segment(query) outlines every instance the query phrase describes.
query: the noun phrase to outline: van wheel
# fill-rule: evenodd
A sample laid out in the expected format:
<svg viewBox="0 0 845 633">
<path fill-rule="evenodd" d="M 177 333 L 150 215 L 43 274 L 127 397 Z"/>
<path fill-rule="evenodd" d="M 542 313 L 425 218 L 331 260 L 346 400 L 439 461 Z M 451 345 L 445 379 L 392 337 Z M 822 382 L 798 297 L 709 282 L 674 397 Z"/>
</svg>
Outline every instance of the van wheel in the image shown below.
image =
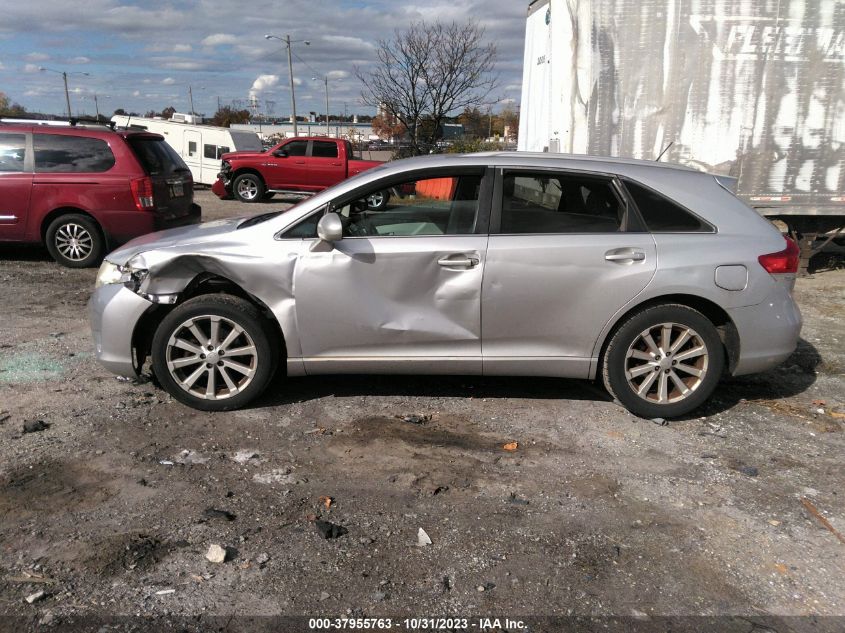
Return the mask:
<svg viewBox="0 0 845 633">
<path fill-rule="evenodd" d="M 256 307 L 241 298 L 225 295 L 195 297 L 179 306 L 166 316 L 156 330 L 152 344 L 152 363 L 154 372 L 163 387 L 176 399 L 194 408 L 209 411 L 232 410 L 243 406 L 263 392 L 275 372 L 277 357 L 268 325 Z"/>
<path fill-rule="evenodd" d="M 260 177 L 254 174 L 243 174 L 234 179 L 233 185 L 233 192 L 236 198 L 241 202 L 252 203 L 260 201 L 263 198 L 265 190 L 264 184 Z"/>
<path fill-rule="evenodd" d="M 603 378 L 607 390 L 633 414 L 647 418 L 663 417 L 668 418 L 685 415 L 703 404 L 713 392 L 721 376 L 724 366 L 724 352 L 722 342 L 713 323 L 702 314 L 686 306 L 675 304 L 650 307 L 629 317 L 612 337 L 603 359 Z"/>
<path fill-rule="evenodd" d="M 105 249 L 105 241 L 99 227 L 96 222 L 87 216 L 79 214 L 67 214 L 59 217 L 52 221 L 47 229 L 45 237 L 46 247 L 51 256 L 61 265 L 72 268 L 82 268 L 96 266 L 103 257 Z"/>
</svg>

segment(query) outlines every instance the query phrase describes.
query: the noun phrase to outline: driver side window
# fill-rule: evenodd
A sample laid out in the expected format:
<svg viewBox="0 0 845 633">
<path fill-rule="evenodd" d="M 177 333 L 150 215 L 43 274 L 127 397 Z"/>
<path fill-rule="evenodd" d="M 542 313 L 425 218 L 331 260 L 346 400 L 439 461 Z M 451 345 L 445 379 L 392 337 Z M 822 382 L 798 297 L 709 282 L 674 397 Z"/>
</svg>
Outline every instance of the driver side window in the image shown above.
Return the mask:
<svg viewBox="0 0 845 633">
<path fill-rule="evenodd" d="M 306 156 L 308 144 L 308 141 L 292 141 L 280 147 L 279 149 L 286 151 L 288 156 Z"/>
<path fill-rule="evenodd" d="M 345 237 L 422 236 L 471 234 L 475 231 L 482 177 L 478 175 L 440 176 L 409 181 L 383 190 L 371 191 L 361 198 L 350 202 L 335 210 L 341 218 Z"/>
</svg>

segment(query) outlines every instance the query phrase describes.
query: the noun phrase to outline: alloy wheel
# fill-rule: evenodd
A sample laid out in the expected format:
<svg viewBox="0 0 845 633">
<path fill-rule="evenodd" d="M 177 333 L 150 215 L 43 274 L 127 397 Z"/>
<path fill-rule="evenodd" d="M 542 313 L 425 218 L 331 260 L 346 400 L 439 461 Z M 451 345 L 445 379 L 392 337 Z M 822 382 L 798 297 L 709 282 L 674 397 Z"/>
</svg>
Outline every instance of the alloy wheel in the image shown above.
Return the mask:
<svg viewBox="0 0 845 633">
<path fill-rule="evenodd" d="M 207 400 L 219 400 L 229 398 L 243 391 L 252 381 L 256 374 L 258 363 L 258 352 L 254 341 L 247 331 L 235 322 L 219 315 L 203 315 L 188 319 L 178 326 L 168 340 L 166 351 L 166 366 L 173 380 L 184 390 L 194 396 Z"/>
<path fill-rule="evenodd" d="M 258 195 L 258 185 L 252 178 L 242 178 L 237 185 L 237 193 L 242 199 L 249 200 L 254 200 Z"/>
<path fill-rule="evenodd" d="M 70 222 L 59 227 L 55 234 L 55 245 L 61 255 L 69 260 L 77 262 L 82 261 L 90 256 L 94 248 L 94 241 L 93 237 L 86 228 L 79 224 Z"/>
<path fill-rule="evenodd" d="M 672 404 L 686 399 L 701 385 L 708 371 L 709 357 L 707 348 L 701 336 L 690 327 L 676 323 L 660 323 L 646 329 L 637 336 L 627 350 L 625 361 L 625 374 L 629 387 L 642 399 L 655 404 Z"/>
</svg>

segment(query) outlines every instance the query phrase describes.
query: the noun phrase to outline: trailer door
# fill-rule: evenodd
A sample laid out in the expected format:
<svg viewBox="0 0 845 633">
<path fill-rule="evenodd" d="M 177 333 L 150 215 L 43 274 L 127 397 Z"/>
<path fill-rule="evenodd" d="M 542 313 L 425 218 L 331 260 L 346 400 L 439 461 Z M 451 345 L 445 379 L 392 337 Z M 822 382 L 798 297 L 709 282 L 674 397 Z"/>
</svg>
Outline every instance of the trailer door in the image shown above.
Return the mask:
<svg viewBox="0 0 845 633">
<path fill-rule="evenodd" d="M 184 146 L 182 150 L 182 157 L 186 164 L 190 169 L 195 182 L 206 182 L 202 180 L 202 154 L 201 135 L 199 131 L 191 130 L 185 130 L 183 140 Z"/>
</svg>

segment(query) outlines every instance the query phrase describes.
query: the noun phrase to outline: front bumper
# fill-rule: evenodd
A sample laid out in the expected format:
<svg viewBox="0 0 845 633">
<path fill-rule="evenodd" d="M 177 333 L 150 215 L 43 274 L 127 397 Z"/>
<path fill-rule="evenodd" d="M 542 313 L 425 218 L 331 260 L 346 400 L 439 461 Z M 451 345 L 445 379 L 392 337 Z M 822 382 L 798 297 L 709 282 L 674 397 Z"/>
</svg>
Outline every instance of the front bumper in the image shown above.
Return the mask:
<svg viewBox="0 0 845 633">
<path fill-rule="evenodd" d="M 231 192 L 227 189 L 227 185 L 226 185 L 221 177 L 218 178 L 211 187 L 211 191 L 221 199 L 228 199 L 232 197 Z"/>
<path fill-rule="evenodd" d="M 802 324 L 802 317 L 786 283 L 778 283 L 763 303 L 748 307 L 729 309 L 728 313 L 737 329 L 739 335 L 740 349 L 739 360 L 732 374 L 735 376 L 766 371 L 777 366 L 787 359 L 796 349 Z"/>
<path fill-rule="evenodd" d="M 105 368 L 116 374 L 126 376 L 138 376 L 138 371 L 133 360 L 132 340 L 138 322 L 146 311 L 150 309 L 154 304 L 136 294 L 121 284 L 109 284 L 96 289 L 88 303 L 88 307 L 96 358 Z"/>
</svg>

